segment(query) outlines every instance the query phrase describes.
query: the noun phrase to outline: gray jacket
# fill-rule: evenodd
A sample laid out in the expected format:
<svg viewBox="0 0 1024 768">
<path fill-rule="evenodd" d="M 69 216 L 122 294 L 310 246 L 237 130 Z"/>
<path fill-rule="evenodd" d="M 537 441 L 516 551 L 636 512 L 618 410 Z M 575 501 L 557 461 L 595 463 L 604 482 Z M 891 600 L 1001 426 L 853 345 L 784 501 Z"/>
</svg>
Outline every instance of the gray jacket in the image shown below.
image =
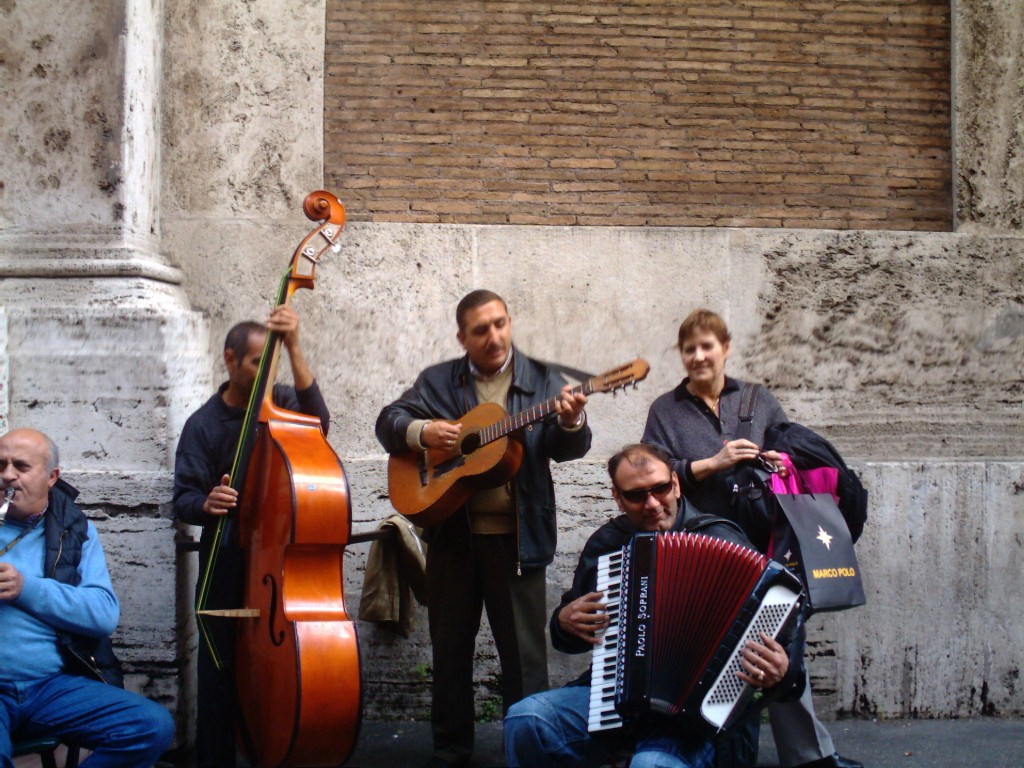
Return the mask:
<svg viewBox="0 0 1024 768">
<path fill-rule="evenodd" d="M 726 441 L 736 439 L 743 381 L 726 377 L 725 386 L 720 399 L 720 418 L 702 401 L 686 390 L 687 378 L 673 390 L 658 397 L 650 407 L 642 441 L 661 445 L 675 460 L 674 468 L 679 476 L 685 495 L 700 511 L 737 521 L 759 549 L 765 545 L 764 521 L 744 519 L 735 505 L 733 486 L 749 484 L 749 467 L 741 464 L 731 470 L 715 473 L 698 482 L 691 471 L 691 463 L 716 455 Z M 765 430 L 788 421 L 785 412 L 774 396 L 761 386 L 754 406 L 749 439 L 763 448 Z"/>
</svg>

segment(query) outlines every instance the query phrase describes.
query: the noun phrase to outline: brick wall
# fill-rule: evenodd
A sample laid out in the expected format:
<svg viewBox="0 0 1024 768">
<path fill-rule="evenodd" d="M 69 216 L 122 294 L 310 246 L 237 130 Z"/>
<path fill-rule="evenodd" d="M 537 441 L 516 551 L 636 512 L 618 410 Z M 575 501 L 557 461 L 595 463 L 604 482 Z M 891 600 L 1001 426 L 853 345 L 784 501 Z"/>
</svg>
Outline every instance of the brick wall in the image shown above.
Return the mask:
<svg viewBox="0 0 1024 768">
<path fill-rule="evenodd" d="M 874 229 L 949 230 L 952 224 L 950 133 L 950 9 L 944 0 L 634 0 L 620 3 L 471 0 L 328 0 L 325 94 L 325 183 L 345 201 L 351 220 L 572 225 L 788 227 Z"/>
</svg>

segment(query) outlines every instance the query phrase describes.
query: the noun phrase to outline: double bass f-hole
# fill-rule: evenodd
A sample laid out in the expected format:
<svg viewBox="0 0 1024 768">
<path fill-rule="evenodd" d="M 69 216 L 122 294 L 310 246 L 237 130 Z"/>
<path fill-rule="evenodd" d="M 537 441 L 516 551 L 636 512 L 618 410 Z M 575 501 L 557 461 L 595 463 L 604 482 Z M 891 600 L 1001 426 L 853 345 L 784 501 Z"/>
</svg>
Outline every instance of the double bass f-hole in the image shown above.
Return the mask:
<svg viewBox="0 0 1024 768">
<path fill-rule="evenodd" d="M 285 632 L 282 630 L 275 632 L 275 627 L 277 614 L 278 598 L 278 590 L 277 583 L 272 574 L 266 573 L 262 580 L 264 585 L 270 584 L 271 591 L 268 630 L 271 643 L 276 646 L 281 646 L 285 638 Z"/>
</svg>

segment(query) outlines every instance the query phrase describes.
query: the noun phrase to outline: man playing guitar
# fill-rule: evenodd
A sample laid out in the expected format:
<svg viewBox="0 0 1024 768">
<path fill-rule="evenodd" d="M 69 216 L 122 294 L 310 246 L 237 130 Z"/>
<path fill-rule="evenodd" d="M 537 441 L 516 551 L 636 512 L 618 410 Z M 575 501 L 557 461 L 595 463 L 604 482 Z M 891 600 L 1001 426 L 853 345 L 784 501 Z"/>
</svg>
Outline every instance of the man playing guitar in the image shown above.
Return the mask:
<svg viewBox="0 0 1024 768">
<path fill-rule="evenodd" d="M 513 348 L 511 318 L 504 300 L 492 291 L 476 290 L 463 297 L 456 310 L 457 336 L 467 355 L 426 368 L 399 399 L 382 409 L 376 424 L 376 436 L 392 455 L 410 451 L 455 450 L 464 429 L 459 419 L 481 403 L 496 403 L 514 414 L 554 397 L 553 413 L 519 431 L 515 438 L 523 443 L 522 465 L 511 481 L 476 491 L 454 513 L 426 529 L 429 630 L 433 647 L 432 725 L 435 751 L 427 766 L 468 766 L 472 751 L 474 724 L 473 657 L 482 608 L 486 607 L 501 665 L 504 709 L 529 694 L 547 689 L 545 571 L 555 551 L 555 501 L 549 462 L 582 458 L 590 448 L 591 432 L 585 416 L 586 395 L 569 387 L 559 374 Z"/>
</svg>

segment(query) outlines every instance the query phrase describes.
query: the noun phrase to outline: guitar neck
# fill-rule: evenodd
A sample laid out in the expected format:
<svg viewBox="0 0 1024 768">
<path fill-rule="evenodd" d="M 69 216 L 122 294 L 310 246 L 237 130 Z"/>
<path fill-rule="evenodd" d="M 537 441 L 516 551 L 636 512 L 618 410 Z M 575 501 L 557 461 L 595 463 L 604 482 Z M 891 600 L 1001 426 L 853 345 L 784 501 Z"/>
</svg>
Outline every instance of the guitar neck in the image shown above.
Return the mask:
<svg viewBox="0 0 1024 768">
<path fill-rule="evenodd" d="M 555 412 L 556 403 L 560 396 L 556 396 L 544 401 L 516 414 L 510 415 L 495 423 L 481 429 L 479 433 L 481 444 L 487 444 L 510 434 L 542 419 Z M 570 393 L 575 394 L 581 392 L 589 396 L 595 389 L 595 380 L 591 379 L 586 382 L 571 388 Z"/>
</svg>

